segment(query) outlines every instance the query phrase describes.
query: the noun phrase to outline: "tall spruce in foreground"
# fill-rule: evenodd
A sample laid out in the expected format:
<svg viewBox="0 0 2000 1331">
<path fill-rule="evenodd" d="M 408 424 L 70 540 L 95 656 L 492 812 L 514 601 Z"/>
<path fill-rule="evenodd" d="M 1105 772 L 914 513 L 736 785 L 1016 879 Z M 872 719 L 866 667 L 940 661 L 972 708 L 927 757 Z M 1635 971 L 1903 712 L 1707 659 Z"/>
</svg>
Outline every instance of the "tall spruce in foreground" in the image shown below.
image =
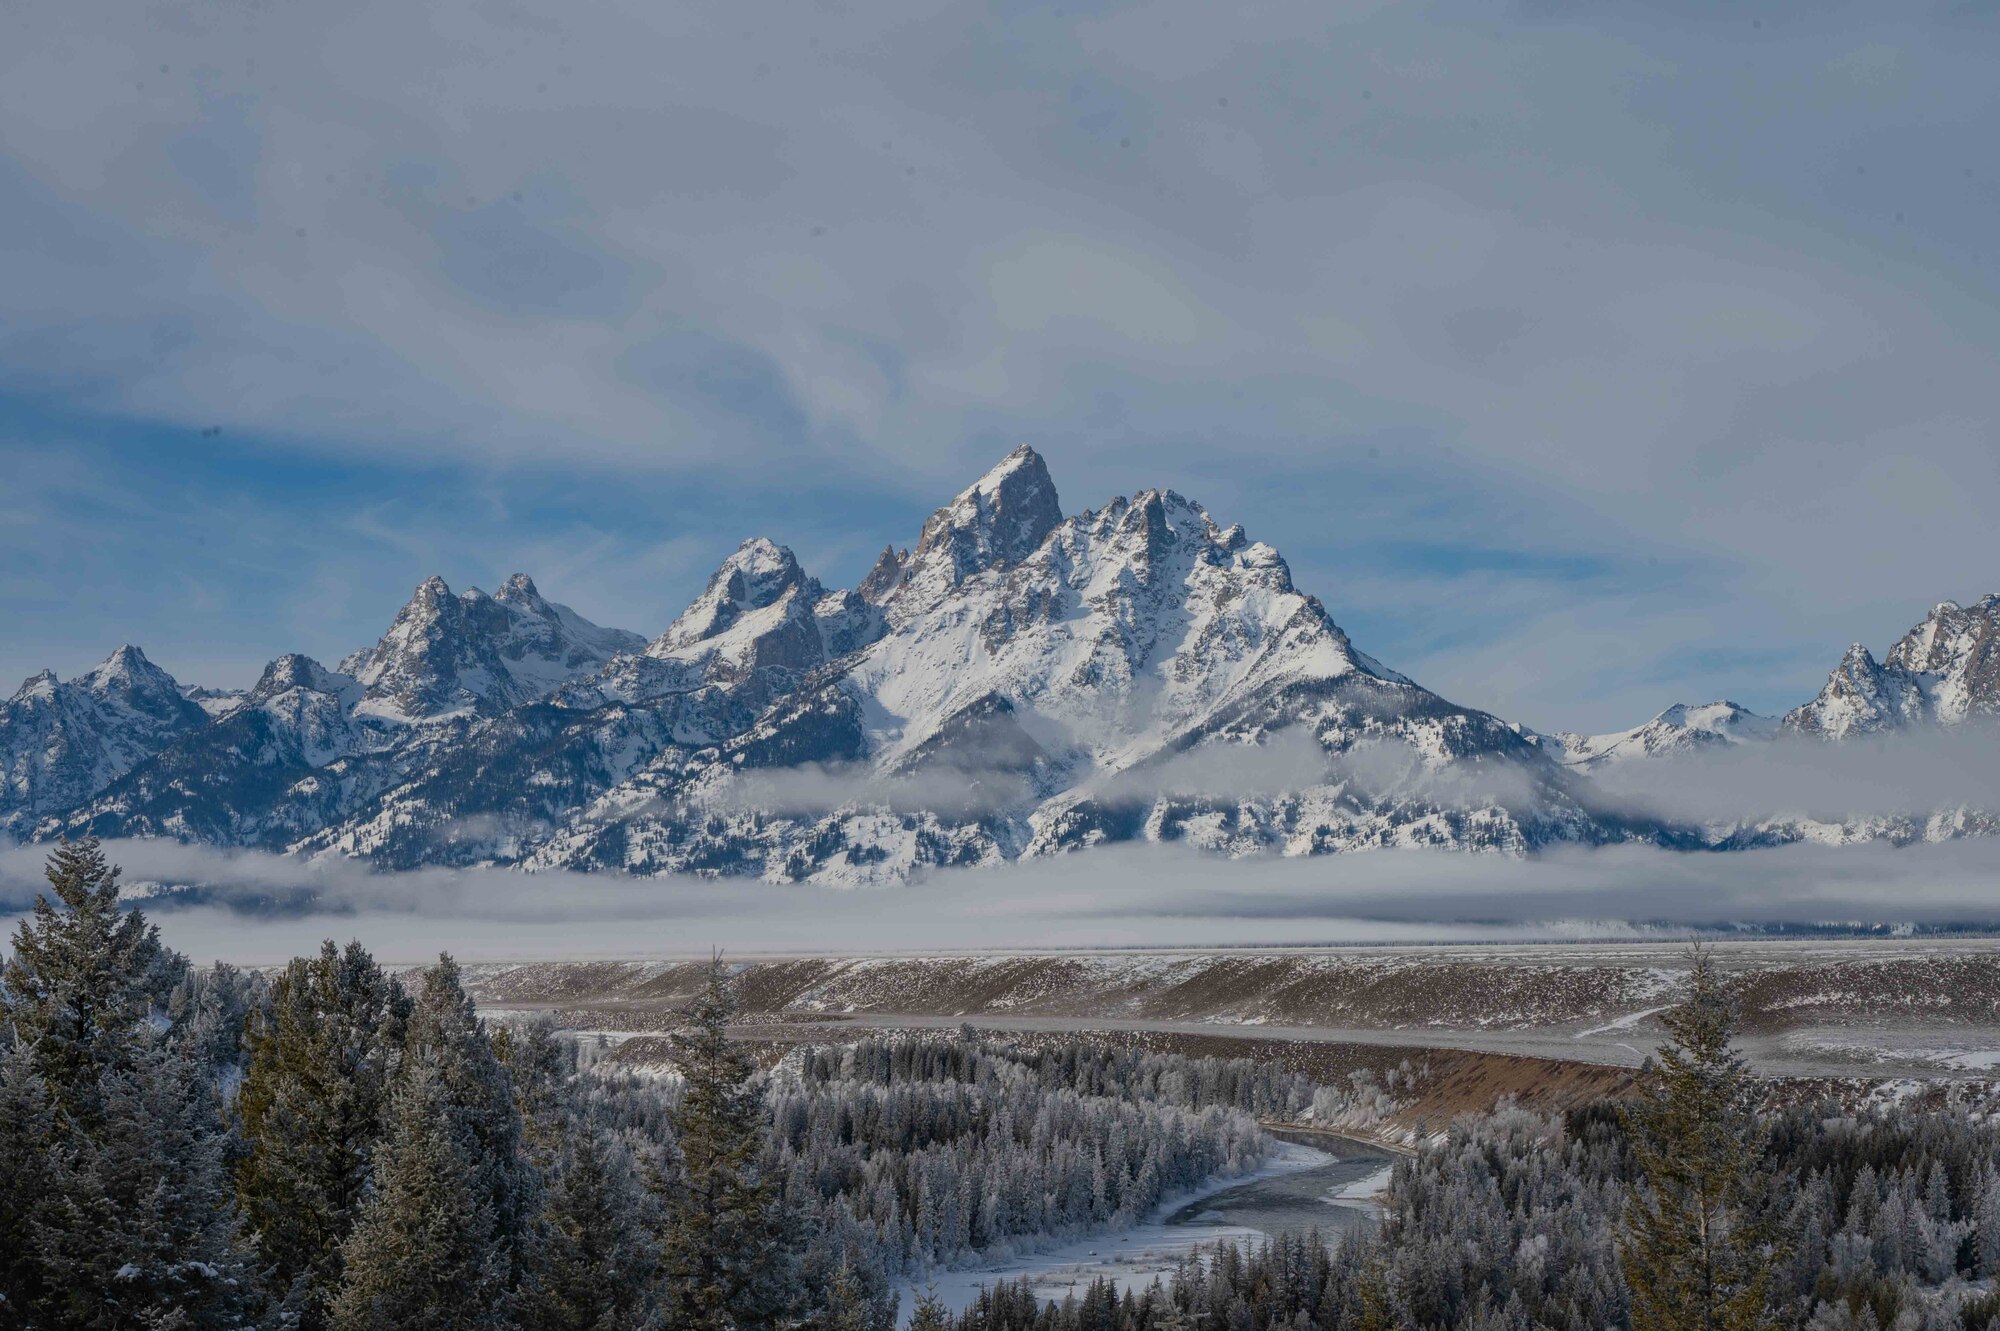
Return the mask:
<svg viewBox="0 0 2000 1331">
<path fill-rule="evenodd" d="M 464 990 L 456 964 L 447 954 L 428 972 L 410 1011 L 387 1136 L 375 1152 L 372 1188 L 341 1253 L 342 1285 L 332 1304 L 331 1325 L 339 1331 L 459 1331 L 463 1328 L 511 1326 L 509 1309 L 520 1262 L 529 1189 L 520 1157 L 520 1120 L 510 1079 Z"/>
<path fill-rule="evenodd" d="M 425 1061 L 410 1069 L 397 1086 L 391 1132 L 377 1154 L 374 1189 L 344 1250 L 345 1279 L 330 1311 L 334 1331 L 506 1331 L 509 1276 L 508 1248 L 497 1222 L 492 1197 L 483 1183 L 478 1142 L 457 1121 L 446 1079 L 434 1064 Z"/>
<path fill-rule="evenodd" d="M 248 1150 L 236 1171 L 236 1193 L 275 1292 L 292 1296 L 302 1331 L 322 1328 L 341 1273 L 341 1248 L 356 1223 L 378 1142 L 387 1126 L 389 1096 L 410 1003 L 357 941 L 341 951 L 329 940 L 315 959 L 295 958 L 272 986 L 268 1011 L 253 1012 L 248 1027 L 249 1062 L 236 1102 Z"/>
<path fill-rule="evenodd" d="M 673 1119 L 681 1166 L 666 1199 L 667 1218 L 663 1248 L 665 1324 L 674 1331 L 763 1331 L 788 1318 L 798 1300 L 793 1280 L 795 1261 L 779 1202 L 779 1186 L 761 1169 L 766 1112 L 751 1060 L 728 1038 L 726 1026 L 736 1007 L 727 972 L 719 956 L 711 961 L 706 983 L 690 1009 L 688 1023 L 672 1036 L 672 1057 L 685 1081 Z"/>
<path fill-rule="evenodd" d="M 1752 1116 L 1752 1083 L 1745 1061 L 1732 1045 L 1738 1013 L 1709 950 L 1696 947 L 1683 1001 L 1662 1015 L 1671 1039 L 1658 1048 L 1643 1098 L 1625 1114 L 1641 1179 L 1628 1198 L 1619 1250 L 1630 1295 L 1632 1331 L 1749 1331 L 1774 1324 L 1769 1312 L 1770 1235 L 1757 1210 L 1763 1144 Z"/>
<path fill-rule="evenodd" d="M 13 936 L 12 955 L 0 979 L 0 1010 L 15 1042 L 25 1048 L 60 1116 L 82 1125 L 102 1113 L 102 1076 L 125 1066 L 144 1035 L 143 1025 L 173 979 L 173 957 L 162 950 L 155 930 L 140 912 L 119 909 L 119 869 L 108 861 L 95 837 L 61 844 L 49 855 L 45 872 L 51 890 L 37 896 L 31 915 Z"/>
<path fill-rule="evenodd" d="M 211 1060 L 156 1007 L 186 968 L 184 959 L 163 950 L 142 914 L 117 908 L 117 874 L 93 839 L 59 846 L 47 863 L 51 888 L 17 932 L 0 999 L 0 1024 L 9 1047 L 0 1076 L 0 1161 L 12 1189 L 34 1188 L 0 1206 L 9 1223 L 0 1270 L 0 1322 L 30 1328 L 173 1327 L 194 1330 L 242 1325 L 251 1308 L 256 1286 L 237 1237 L 224 1163 L 221 1103 Z"/>
</svg>

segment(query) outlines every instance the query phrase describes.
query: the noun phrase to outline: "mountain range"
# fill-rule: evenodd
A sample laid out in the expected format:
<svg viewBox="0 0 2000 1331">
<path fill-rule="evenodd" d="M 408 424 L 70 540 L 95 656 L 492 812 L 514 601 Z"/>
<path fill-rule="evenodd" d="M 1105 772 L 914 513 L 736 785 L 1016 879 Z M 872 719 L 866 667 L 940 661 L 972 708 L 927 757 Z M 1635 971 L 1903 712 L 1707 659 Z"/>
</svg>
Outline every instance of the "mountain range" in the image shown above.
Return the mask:
<svg viewBox="0 0 2000 1331">
<path fill-rule="evenodd" d="M 71 682 L 37 674 L 0 708 L 0 832 L 28 841 L 89 832 L 364 859 L 389 869 L 439 864 L 697 873 L 845 883 L 897 880 L 934 866 L 997 863 L 1109 842 L 1172 839 L 1223 853 L 1315 853 L 1407 845 L 1525 854 L 1550 844 L 1642 841 L 1693 849 L 1766 844 L 1814 835 L 1816 825 L 1767 813 L 1700 827 L 1636 813 L 1599 789 L 1605 771 L 1724 747 L 1860 737 L 1980 721 L 2000 714 L 2000 597 L 1937 607 L 1881 660 L 1854 646 L 1815 699 L 1775 720 L 1726 702 L 1671 708 L 1631 732 L 1545 735 L 1444 699 L 1358 649 L 1273 549 L 1172 491 L 1149 490 L 1065 517 L 1043 458 L 1024 446 L 932 514 L 910 548 L 888 547 L 854 589 L 827 589 L 781 544 L 752 538 L 727 557 L 689 607 L 654 639 L 590 623 L 515 574 L 493 594 L 424 581 L 378 642 L 329 668 L 296 653 L 277 658 L 247 692 L 184 687 L 130 645 Z M 1864 834 L 1906 839 L 1990 829 L 1990 818 L 1872 824 Z"/>
</svg>

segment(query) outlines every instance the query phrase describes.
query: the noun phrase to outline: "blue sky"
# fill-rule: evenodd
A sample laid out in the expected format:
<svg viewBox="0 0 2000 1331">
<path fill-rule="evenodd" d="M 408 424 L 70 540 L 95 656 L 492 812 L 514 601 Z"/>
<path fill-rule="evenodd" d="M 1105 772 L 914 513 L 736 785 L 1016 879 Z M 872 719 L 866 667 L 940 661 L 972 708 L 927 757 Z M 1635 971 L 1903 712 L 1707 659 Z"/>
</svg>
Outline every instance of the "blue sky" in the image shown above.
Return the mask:
<svg viewBox="0 0 2000 1331">
<path fill-rule="evenodd" d="M 743 536 L 784 540 L 827 583 L 844 582 L 1018 441 L 1045 452 L 1070 511 L 1149 485 L 1172 486 L 1276 545 L 1364 649 L 1454 698 L 1545 729 L 1630 726 L 1673 701 L 1726 696 L 1771 711 L 1805 699 L 1853 638 L 1881 649 L 1936 601 L 2000 590 L 2000 374 L 1999 9 L 1959 5 L 720 5 L 489 3 L 244 8 L 34 2 L 10 12 L 0 99 L 0 677 L 80 670 L 131 639 L 184 679 L 237 685 L 283 649 L 334 659 L 373 638 L 424 575 L 490 587 L 517 568 L 592 618 L 657 633 Z"/>
</svg>

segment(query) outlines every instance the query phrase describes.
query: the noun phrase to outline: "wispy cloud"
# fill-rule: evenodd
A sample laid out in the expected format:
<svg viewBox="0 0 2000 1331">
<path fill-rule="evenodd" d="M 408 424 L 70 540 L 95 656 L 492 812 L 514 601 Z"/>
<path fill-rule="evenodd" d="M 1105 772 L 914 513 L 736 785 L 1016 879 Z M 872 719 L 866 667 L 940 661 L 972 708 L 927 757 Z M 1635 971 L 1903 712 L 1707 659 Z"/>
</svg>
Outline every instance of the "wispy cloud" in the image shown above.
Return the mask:
<svg viewBox="0 0 2000 1331">
<path fill-rule="evenodd" d="M 1607 12 L 1586 28 L 1526 5 L 1496 27 L 1435 9 L 1278 3 L 1245 15 L 1195 3 L 1008 12 L 914 4 L 795 14 L 769 32 L 724 15 L 633 4 L 440 10 L 418 21 L 393 4 L 180 13 L 118 0 L 22 9 L 0 56 L 0 392 L 38 412 L 155 429 L 111 449 L 111 468 L 217 426 L 268 451 L 369 467 L 377 493 L 507 476 L 514 510 L 563 476 L 646 497 L 651 516 L 567 489 L 542 506 L 609 504 L 629 558 L 591 561 L 572 600 L 650 632 L 664 613 L 633 571 L 657 540 L 716 529 L 714 553 L 763 528 L 852 565 L 1019 438 L 1046 446 L 1075 505 L 1158 482 L 1195 494 L 1290 552 L 1339 616 L 1341 573 L 1360 561 L 1468 624 L 1451 643 L 1404 615 L 1359 606 L 1367 647 L 1398 666 L 1420 656 L 1473 702 L 1587 730 L 1634 723 L 1641 692 L 1565 663 L 1616 652 L 1666 701 L 1728 693 L 1771 708 L 1811 690 L 1816 652 L 1893 635 L 1933 598 L 1981 593 L 2000 478 L 1991 466 L 2000 318 L 1988 215 L 1996 24 L 1977 14 L 1812 12 L 1754 29 L 1701 5 Z M 1488 586 L 1548 632 L 1535 639 L 1397 541 L 1434 528 L 1489 535 Z M 509 523 L 422 511 L 440 537 L 401 555 L 507 569 Z M 1637 553 L 1685 576 L 1653 579 L 1626 567 L 1606 594 L 1578 569 L 1629 564 Z M 1772 655 L 1748 688 L 1716 650 L 1749 641 Z M 1633 639 L 1619 590 L 1676 630 Z M 282 518 L 284 485 L 222 462 Z M 20 428 L 3 443 L 12 472 L 40 464 Z M 135 583 L 162 555 L 130 549 L 113 572 Z M 889 499 L 828 505 L 829 477 Z M 62 542 L 60 517 L 37 509 L 35 542 Z M 456 569 L 398 567 L 384 586 Z"/>
</svg>

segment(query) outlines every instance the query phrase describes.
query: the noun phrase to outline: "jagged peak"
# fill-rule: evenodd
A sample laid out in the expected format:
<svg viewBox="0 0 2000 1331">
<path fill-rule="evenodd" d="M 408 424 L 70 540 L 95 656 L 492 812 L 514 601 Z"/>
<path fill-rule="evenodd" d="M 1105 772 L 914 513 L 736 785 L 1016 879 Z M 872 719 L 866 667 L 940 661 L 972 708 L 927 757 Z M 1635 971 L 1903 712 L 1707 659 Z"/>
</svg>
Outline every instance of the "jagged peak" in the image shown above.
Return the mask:
<svg viewBox="0 0 2000 1331">
<path fill-rule="evenodd" d="M 169 673 L 150 660 L 138 646 L 129 643 L 120 645 L 100 664 L 78 677 L 76 684 L 94 693 L 131 690 L 178 693 L 178 685 Z"/>
<path fill-rule="evenodd" d="M 52 694 L 61 682 L 53 670 L 45 668 L 40 671 L 27 677 L 21 684 L 13 696 L 16 701 L 30 696 Z"/>
<path fill-rule="evenodd" d="M 874 564 L 855 589 L 861 597 L 871 603 L 878 603 L 890 595 L 902 581 L 911 553 L 906 549 L 899 552 L 892 543 L 884 547 Z"/>
<path fill-rule="evenodd" d="M 727 630 L 745 614 L 773 605 L 797 588 L 805 588 L 816 601 L 819 587 L 805 572 L 790 549 L 762 536 L 747 539 L 719 565 L 700 594 L 653 645 L 655 652 L 672 652 L 705 640 Z"/>
<path fill-rule="evenodd" d="M 258 703 L 300 687 L 316 692 L 337 694 L 357 683 L 352 676 L 328 670 L 314 659 L 301 653 L 285 653 L 274 659 L 267 665 L 247 697 L 248 702 Z"/>
<path fill-rule="evenodd" d="M 910 565 L 924 568 L 926 583 L 936 582 L 946 589 L 988 569 L 1014 566 L 1031 555 L 1063 520 L 1058 496 L 1044 459 L 1030 446 L 1021 445 L 954 498 L 951 503 L 935 511 L 923 527 Z"/>
<path fill-rule="evenodd" d="M 540 603 L 542 599 L 535 584 L 528 574 L 517 572 L 512 574 L 504 581 L 494 598 L 510 604 L 529 603 Z"/>
</svg>

